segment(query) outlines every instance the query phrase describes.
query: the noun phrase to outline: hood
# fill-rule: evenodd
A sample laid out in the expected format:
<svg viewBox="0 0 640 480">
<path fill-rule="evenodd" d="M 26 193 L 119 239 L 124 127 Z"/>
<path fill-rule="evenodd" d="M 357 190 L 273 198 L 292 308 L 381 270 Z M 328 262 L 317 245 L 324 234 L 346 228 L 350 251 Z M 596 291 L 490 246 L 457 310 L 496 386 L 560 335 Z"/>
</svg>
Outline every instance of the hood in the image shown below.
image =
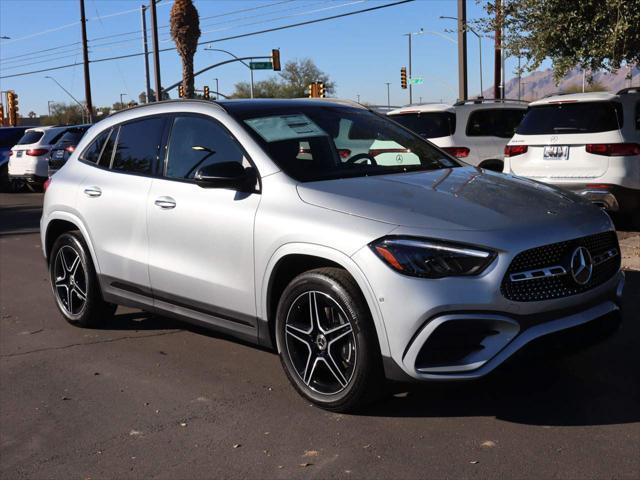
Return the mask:
<svg viewBox="0 0 640 480">
<path fill-rule="evenodd" d="M 299 184 L 297 188 L 302 201 L 323 208 L 400 226 L 436 229 L 459 230 L 496 230 L 561 222 L 565 224 L 579 224 L 585 220 L 585 215 L 592 216 L 597 209 L 590 204 L 575 195 L 550 186 L 533 181 L 471 167 L 461 167 L 433 171 L 331 180 Z"/>
</svg>

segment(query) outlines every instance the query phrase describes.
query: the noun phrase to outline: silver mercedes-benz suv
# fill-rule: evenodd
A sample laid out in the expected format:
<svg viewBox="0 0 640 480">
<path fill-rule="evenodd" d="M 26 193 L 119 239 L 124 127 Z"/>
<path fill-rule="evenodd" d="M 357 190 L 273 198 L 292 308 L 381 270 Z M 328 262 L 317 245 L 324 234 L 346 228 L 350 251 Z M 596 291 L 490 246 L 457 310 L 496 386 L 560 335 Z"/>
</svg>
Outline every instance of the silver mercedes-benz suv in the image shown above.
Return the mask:
<svg viewBox="0 0 640 480">
<path fill-rule="evenodd" d="M 553 333 L 602 322 L 617 323 L 623 280 L 617 237 L 607 214 L 575 195 L 536 182 L 466 166 L 407 129 L 359 105 L 341 101 L 309 100 L 244 100 L 219 103 L 181 100 L 156 103 L 118 112 L 92 127 L 47 188 L 41 225 L 42 243 L 57 306 L 68 321 L 86 327 L 106 322 L 120 304 L 201 324 L 277 350 L 288 378 L 301 395 L 326 409 L 350 411 L 375 397 L 384 380 L 457 380 L 483 377 L 532 340 Z M 383 140 L 385 149 L 371 148 Z"/>
</svg>

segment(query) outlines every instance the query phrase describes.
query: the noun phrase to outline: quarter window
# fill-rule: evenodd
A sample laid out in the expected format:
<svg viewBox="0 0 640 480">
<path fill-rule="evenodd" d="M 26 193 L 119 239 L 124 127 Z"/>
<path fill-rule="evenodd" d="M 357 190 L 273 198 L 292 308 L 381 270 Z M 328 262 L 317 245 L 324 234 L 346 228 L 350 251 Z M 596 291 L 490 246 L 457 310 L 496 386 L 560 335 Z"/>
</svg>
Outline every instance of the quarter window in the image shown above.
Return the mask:
<svg viewBox="0 0 640 480">
<path fill-rule="evenodd" d="M 223 128 L 209 119 L 193 116 L 175 117 L 171 132 L 165 176 L 170 178 L 185 179 L 193 179 L 197 171 L 203 167 L 218 162 L 234 162 L 243 163 L 244 153 L 234 138 Z"/>
<path fill-rule="evenodd" d="M 111 168 L 114 170 L 140 174 L 151 174 L 155 160 L 157 160 L 161 142 L 165 120 L 162 118 L 150 118 L 142 120 L 124 124 L 120 126 L 116 149 Z"/>
<path fill-rule="evenodd" d="M 100 159 L 100 155 L 108 139 L 112 129 L 108 129 L 100 134 L 86 150 L 82 154 L 81 159 L 87 162 L 98 164 L 98 160 Z"/>
<path fill-rule="evenodd" d="M 475 111 L 470 114 L 466 132 L 468 136 L 490 136 L 504 138 L 512 138 L 526 111 L 525 109 L 485 109 Z"/>
</svg>

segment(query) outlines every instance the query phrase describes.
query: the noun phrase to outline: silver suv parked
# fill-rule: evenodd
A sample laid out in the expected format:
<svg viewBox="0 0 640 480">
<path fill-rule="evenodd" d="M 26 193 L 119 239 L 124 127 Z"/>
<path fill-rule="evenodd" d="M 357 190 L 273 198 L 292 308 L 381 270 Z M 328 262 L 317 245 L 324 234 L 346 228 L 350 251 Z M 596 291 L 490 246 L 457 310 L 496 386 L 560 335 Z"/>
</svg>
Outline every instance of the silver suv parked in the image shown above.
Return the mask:
<svg viewBox="0 0 640 480">
<path fill-rule="evenodd" d="M 108 321 L 119 303 L 204 325 L 277 350 L 290 381 L 304 397 L 326 408 L 348 412 L 377 396 L 382 380 L 462 380 L 484 376 L 533 339 L 574 327 L 617 322 L 623 279 L 616 236 L 608 216 L 584 199 L 540 183 L 466 166 L 407 129 L 358 105 L 336 101 L 292 100 L 223 101 L 166 101 L 118 112 L 92 127 L 47 188 L 41 225 L 42 243 L 57 306 L 68 321 L 87 327 Z M 360 148 L 364 139 L 394 143 L 403 162 L 378 164 L 375 157 Z M 334 143 L 346 123 L 355 131 Z M 358 138 L 351 148 L 347 138 Z"/>
</svg>

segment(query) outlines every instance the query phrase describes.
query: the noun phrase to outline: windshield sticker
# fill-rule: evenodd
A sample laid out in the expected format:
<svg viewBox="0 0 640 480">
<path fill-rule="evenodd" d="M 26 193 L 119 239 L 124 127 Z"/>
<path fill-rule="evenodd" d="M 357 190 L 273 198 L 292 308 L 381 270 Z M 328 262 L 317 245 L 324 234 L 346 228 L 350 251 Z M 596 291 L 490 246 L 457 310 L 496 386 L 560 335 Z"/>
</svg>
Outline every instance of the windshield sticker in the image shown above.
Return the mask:
<svg viewBox="0 0 640 480">
<path fill-rule="evenodd" d="M 287 115 L 257 118 L 245 120 L 245 123 L 260 135 L 265 141 L 270 142 L 293 139 L 326 136 L 328 135 L 316 124 L 304 114 L 296 114 L 294 115 Z"/>
</svg>

